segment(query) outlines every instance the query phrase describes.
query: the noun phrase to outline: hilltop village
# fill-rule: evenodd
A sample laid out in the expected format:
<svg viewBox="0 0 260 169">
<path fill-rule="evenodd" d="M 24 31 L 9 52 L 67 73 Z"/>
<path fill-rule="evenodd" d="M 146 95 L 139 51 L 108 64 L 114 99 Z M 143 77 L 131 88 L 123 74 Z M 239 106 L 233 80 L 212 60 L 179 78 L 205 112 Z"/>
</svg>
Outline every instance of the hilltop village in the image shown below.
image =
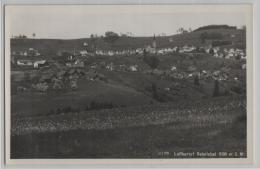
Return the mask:
<svg viewBox="0 0 260 169">
<path fill-rule="evenodd" d="M 44 92 L 48 90 L 60 90 L 66 88 L 77 89 L 77 79 L 83 76 L 91 80 L 101 79 L 105 79 L 104 75 L 95 72 L 99 69 L 103 69 L 109 71 L 124 71 L 148 73 L 160 76 L 165 76 L 182 79 L 188 79 L 197 76 L 200 78 L 211 78 L 221 80 L 228 80 L 228 73 L 220 70 L 209 71 L 200 69 L 193 64 L 189 65 L 186 70 L 180 70 L 176 63 L 172 63 L 167 69 L 161 70 L 157 68 L 147 69 L 138 62 L 143 62 L 145 57 L 154 56 L 158 58 L 170 55 L 181 55 L 185 58 L 193 59 L 202 55 L 206 55 L 208 57 L 231 60 L 243 62 L 240 69 L 246 69 L 246 53 L 244 50 L 236 48 L 228 48 L 217 46 L 208 45 L 204 46 L 198 46 L 188 45 L 163 48 L 158 48 L 155 35 L 151 40 L 151 44 L 144 47 L 130 50 L 115 50 L 117 51 L 110 50 L 106 51 L 102 50 L 88 50 L 90 45 L 86 41 L 81 45 L 85 48 L 84 50 L 62 51 L 58 51 L 55 58 L 48 58 L 40 53 L 37 49 L 31 48 L 21 51 L 16 51 L 12 50 L 11 57 L 12 69 L 13 67 L 12 76 L 15 81 L 20 81 L 29 76 L 33 81 L 32 86 L 17 86 L 17 91 L 21 91 L 34 90 Z M 133 64 L 125 62 L 119 64 L 110 60 L 109 58 L 117 57 L 128 58 L 135 57 L 138 56 L 139 61 Z M 106 57 L 104 60 L 92 61 L 100 57 Z M 26 70 L 34 70 L 29 75 L 25 74 Z M 233 80 L 238 80 L 238 78 L 234 76 Z M 57 69 L 59 71 L 52 71 Z M 37 74 L 41 72 L 40 76 Z"/>
</svg>

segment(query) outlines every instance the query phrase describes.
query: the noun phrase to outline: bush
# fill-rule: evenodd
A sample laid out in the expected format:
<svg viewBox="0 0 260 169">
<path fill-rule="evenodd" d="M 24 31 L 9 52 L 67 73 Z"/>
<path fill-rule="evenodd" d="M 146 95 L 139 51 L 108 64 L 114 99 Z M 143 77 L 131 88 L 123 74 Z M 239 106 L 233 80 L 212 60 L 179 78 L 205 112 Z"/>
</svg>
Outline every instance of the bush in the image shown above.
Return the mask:
<svg viewBox="0 0 260 169">
<path fill-rule="evenodd" d="M 104 40 L 108 43 L 114 43 L 119 37 L 120 36 L 116 33 L 111 31 L 107 31 L 105 34 Z"/>
<path fill-rule="evenodd" d="M 153 69 L 156 69 L 157 68 L 159 64 L 159 60 L 155 55 L 151 55 L 151 56 L 146 55 L 143 57 L 143 61 L 147 64 Z"/>
</svg>

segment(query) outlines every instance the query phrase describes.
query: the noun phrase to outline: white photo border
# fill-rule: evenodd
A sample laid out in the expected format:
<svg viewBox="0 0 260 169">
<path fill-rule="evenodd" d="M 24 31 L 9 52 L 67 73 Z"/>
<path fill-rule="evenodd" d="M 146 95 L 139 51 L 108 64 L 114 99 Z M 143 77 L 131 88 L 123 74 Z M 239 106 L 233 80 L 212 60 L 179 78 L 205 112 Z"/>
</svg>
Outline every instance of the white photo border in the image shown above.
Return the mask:
<svg viewBox="0 0 260 169">
<path fill-rule="evenodd" d="M 109 4 L 120 4 L 124 5 L 126 4 L 130 5 L 151 4 L 173 5 L 188 4 L 193 4 L 197 5 L 202 4 L 217 5 L 228 4 L 232 5 L 241 4 L 252 4 L 254 11 L 252 29 L 252 40 L 255 42 L 251 42 L 251 53 L 253 57 L 252 63 L 249 65 L 252 67 L 251 72 L 247 72 L 249 76 L 252 76 L 252 80 L 253 84 L 247 87 L 251 91 L 256 95 L 252 95 L 251 107 L 254 114 L 254 133 L 252 133 L 254 138 L 254 154 L 253 158 L 254 163 L 250 163 L 246 165 L 241 165 L 244 167 L 259 167 L 259 147 L 259 134 L 256 132 L 259 128 L 259 106 L 257 103 L 258 98 L 260 99 L 258 95 L 259 77 L 257 77 L 257 73 L 260 68 L 255 65 L 259 62 L 259 58 L 255 57 L 258 53 L 259 56 L 259 49 L 257 46 L 259 43 L 259 24 L 256 19 L 259 18 L 259 2 L 253 1 L 204 1 L 197 1 L 195 2 L 191 0 L 189 1 L 186 0 L 182 1 L 155 1 L 149 0 L 141 1 L 106 1 L 106 3 L 102 3 L 91 0 L 92 1 L 78 1 L 80 0 L 72 1 L 54 1 L 49 0 L 44 2 L 37 0 L 33 1 L 25 0 L 22 1 L 14 0 L 9 1 L 1 1 L 1 56 L 1 67 L 1 79 L 2 77 L 1 90 L 2 97 L 1 108 L 2 111 L 1 118 L 1 167 L 8 167 L 5 162 L 9 160 L 5 158 L 5 134 L 5 122 L 6 117 L 4 112 L 6 111 L 5 99 L 6 99 L 5 91 L 6 83 L 6 79 L 5 75 L 7 59 L 4 57 L 6 53 L 5 39 L 4 8 L 5 5 L 13 5 L 17 4 L 22 5 L 27 5 L 31 4 L 36 5 L 50 5 L 75 4 L 73 5 L 94 4 L 102 5 Z M 144 163 L 129 161 L 111 160 L 110 162 L 100 165 L 100 160 L 92 160 L 92 162 L 82 163 L 80 166 L 81 160 L 75 160 L 75 163 L 68 162 L 71 160 L 66 159 L 64 164 L 64 161 L 42 160 L 36 164 L 24 162 L 17 162 L 24 167 L 36 167 L 40 164 L 48 167 L 55 166 L 55 168 L 73 167 L 73 168 L 82 166 L 86 167 L 86 165 L 91 166 L 107 166 L 105 165 L 114 166 L 112 165 L 121 166 L 141 166 L 145 167 L 154 166 L 160 167 L 165 166 L 176 166 L 187 167 L 191 165 L 196 166 L 202 165 L 201 161 L 197 159 L 185 159 L 189 165 L 182 165 L 185 163 L 177 163 L 173 164 L 165 163 L 165 159 L 161 159 L 157 161 L 153 159 L 146 159 Z M 217 166 L 218 162 L 213 159 L 206 159 L 216 161 L 209 164 L 204 164 L 203 167 L 207 167 L 208 166 L 212 167 L 231 166 L 229 162 Z M 232 165 L 233 167 L 236 166 L 242 166 L 240 165 Z M 249 46 L 250 42 L 246 44 Z M 231 161 L 228 158 L 227 161 Z"/>
</svg>

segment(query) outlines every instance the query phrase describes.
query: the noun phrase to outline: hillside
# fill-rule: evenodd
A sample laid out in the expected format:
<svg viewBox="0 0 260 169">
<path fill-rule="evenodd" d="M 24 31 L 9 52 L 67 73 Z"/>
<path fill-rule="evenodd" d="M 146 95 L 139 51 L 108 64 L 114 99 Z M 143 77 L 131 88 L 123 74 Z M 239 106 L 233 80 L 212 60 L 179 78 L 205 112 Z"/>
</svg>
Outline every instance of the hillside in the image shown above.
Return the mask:
<svg viewBox="0 0 260 169">
<path fill-rule="evenodd" d="M 211 29 L 207 30 L 200 30 L 188 33 L 180 34 L 169 36 L 156 37 L 157 45 L 158 48 L 165 48 L 179 46 L 189 45 L 200 46 L 207 45 L 210 41 L 215 40 L 229 41 L 233 43 L 226 47 L 232 47 L 245 48 L 245 44 L 246 38 L 244 30 L 236 29 Z M 84 49 L 83 43 L 86 42 L 90 45 L 94 42 L 89 38 L 85 38 L 81 39 L 73 39 L 69 40 L 55 39 L 11 39 L 11 51 L 18 51 L 25 50 L 29 48 L 33 48 L 38 49 L 40 53 L 45 54 L 51 55 L 55 54 L 59 51 L 65 50 L 67 51 L 80 50 Z M 120 50 L 131 49 L 142 48 L 152 43 L 153 37 L 121 37 L 113 43 L 109 43 L 105 42 L 103 38 L 99 38 L 95 40 L 96 48 L 102 50 Z M 206 32 L 209 36 L 218 34 L 220 37 L 210 37 L 202 44 L 201 34 Z"/>
</svg>

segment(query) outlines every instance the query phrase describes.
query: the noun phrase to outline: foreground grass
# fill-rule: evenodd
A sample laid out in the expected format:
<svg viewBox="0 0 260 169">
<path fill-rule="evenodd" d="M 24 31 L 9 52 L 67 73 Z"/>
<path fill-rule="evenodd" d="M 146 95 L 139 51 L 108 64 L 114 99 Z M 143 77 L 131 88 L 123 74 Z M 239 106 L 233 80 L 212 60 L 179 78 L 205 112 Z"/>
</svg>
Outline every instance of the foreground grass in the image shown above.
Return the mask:
<svg viewBox="0 0 260 169">
<path fill-rule="evenodd" d="M 206 102 L 188 103 L 186 105 L 164 104 L 149 106 L 135 107 L 74 113 L 44 117 L 39 117 L 18 119 L 12 120 L 11 158 L 163 158 L 178 158 L 173 156 L 173 152 L 243 152 L 246 157 L 246 114 L 244 102 L 241 98 L 218 98 Z M 166 157 L 160 152 L 168 152 Z"/>
</svg>

